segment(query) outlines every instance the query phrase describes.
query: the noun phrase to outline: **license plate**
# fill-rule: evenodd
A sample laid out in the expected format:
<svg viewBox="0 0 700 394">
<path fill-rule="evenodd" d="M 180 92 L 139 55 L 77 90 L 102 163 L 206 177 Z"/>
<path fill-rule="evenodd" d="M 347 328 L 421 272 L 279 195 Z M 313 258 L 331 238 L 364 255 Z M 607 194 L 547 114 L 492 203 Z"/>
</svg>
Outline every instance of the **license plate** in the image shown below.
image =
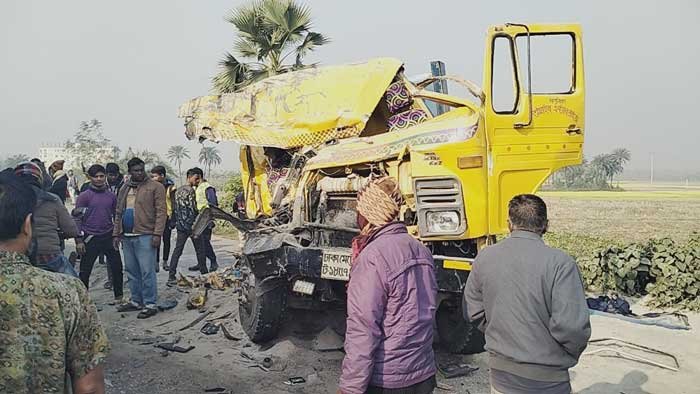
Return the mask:
<svg viewBox="0 0 700 394">
<path fill-rule="evenodd" d="M 326 279 L 349 281 L 351 255 L 350 253 L 334 251 L 323 251 L 322 257 L 321 278 Z"/>
</svg>

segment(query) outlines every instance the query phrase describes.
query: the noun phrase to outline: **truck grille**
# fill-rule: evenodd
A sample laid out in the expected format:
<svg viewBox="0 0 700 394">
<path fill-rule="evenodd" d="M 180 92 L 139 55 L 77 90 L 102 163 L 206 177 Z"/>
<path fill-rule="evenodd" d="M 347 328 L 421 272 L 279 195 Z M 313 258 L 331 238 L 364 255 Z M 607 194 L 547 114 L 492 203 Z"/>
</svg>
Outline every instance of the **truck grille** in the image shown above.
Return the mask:
<svg viewBox="0 0 700 394">
<path fill-rule="evenodd" d="M 447 235 L 458 235 L 463 233 L 466 228 L 466 221 L 465 217 L 461 186 L 457 179 L 453 178 L 419 178 L 415 180 L 414 187 L 418 219 L 419 233 L 421 237 L 425 237 Z M 441 212 L 443 211 L 452 211 L 457 212 L 460 220 L 459 228 L 451 232 L 444 232 L 434 233 L 429 230 L 426 217 L 429 212 Z"/>
</svg>

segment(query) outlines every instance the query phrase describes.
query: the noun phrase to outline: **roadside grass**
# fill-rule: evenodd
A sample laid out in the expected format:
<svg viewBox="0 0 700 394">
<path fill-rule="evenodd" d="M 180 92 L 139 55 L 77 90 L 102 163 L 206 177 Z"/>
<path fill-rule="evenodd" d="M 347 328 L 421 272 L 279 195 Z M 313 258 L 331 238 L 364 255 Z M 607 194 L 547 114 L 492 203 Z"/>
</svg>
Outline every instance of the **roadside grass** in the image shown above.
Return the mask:
<svg viewBox="0 0 700 394">
<path fill-rule="evenodd" d="M 550 231 L 556 234 L 575 235 L 607 240 L 617 243 L 644 242 L 651 238 L 669 237 L 682 243 L 693 231 L 700 231 L 700 187 L 671 185 L 651 185 L 640 183 L 627 183 L 620 185 L 626 190 L 620 191 L 550 191 L 537 193 L 547 202 L 550 219 Z"/>
</svg>

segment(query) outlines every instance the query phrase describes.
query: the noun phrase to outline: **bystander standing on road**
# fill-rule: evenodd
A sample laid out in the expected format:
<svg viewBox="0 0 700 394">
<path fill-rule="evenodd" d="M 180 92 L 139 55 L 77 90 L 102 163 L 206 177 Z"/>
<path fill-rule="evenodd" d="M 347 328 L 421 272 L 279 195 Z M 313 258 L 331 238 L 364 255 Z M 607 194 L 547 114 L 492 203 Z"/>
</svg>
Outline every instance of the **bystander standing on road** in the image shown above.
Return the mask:
<svg viewBox="0 0 700 394">
<path fill-rule="evenodd" d="M 48 172 L 45 163 L 38 158 L 34 158 L 29 161 L 35 164 L 41 169 L 42 177 L 42 183 L 41 188 L 44 190 L 49 191 L 53 182 L 51 176 Z"/>
<path fill-rule="evenodd" d="M 542 238 L 548 227 L 547 210 L 544 200 L 534 195 L 517 195 L 509 202 L 509 226 L 511 233 L 508 238 L 479 252 L 465 288 L 464 305 L 465 316 L 484 331 L 491 370 L 492 393 L 520 393 L 567 394 L 571 392 L 569 369 L 576 365 L 586 346 L 591 333 L 589 317 L 582 280 L 575 261 L 563 251 L 548 247 Z"/>
<path fill-rule="evenodd" d="M 65 160 L 57 160 L 51 164 L 48 170 L 52 178 L 52 183 L 49 192 L 50 192 L 58 196 L 61 200 L 64 205 L 66 200 L 69 196 L 68 185 L 68 176 L 64 169 Z"/>
<path fill-rule="evenodd" d="M 40 167 L 33 162 L 25 162 L 19 164 L 15 169 L 15 175 L 31 187 L 35 194 L 37 203 L 33 215 L 33 249 L 30 258 L 33 264 L 47 270 L 71 275 L 78 276 L 69 260 L 63 253 L 64 239 L 75 238 L 76 249 L 82 248 L 83 239 L 79 236 L 78 230 L 69 212 L 57 196 L 42 189 L 43 180 Z"/>
<path fill-rule="evenodd" d="M 155 269 L 156 263 L 156 251 L 159 247 L 166 222 L 165 191 L 162 185 L 147 177 L 143 160 L 137 158 L 133 158 L 127 163 L 130 179 L 124 183 L 118 194 L 113 239 L 115 250 L 121 244 L 123 248 L 124 262 L 128 277 L 131 296 L 131 302 L 124 304 L 117 309 L 121 311 L 132 311 L 141 310 L 137 318 L 147 318 L 153 316 L 157 313 L 157 286 Z"/>
<path fill-rule="evenodd" d="M 170 254 L 171 245 L 172 229 L 174 228 L 173 209 L 173 202 L 175 191 L 175 185 L 174 181 L 166 176 L 166 171 L 165 167 L 159 165 L 154 167 L 151 171 L 151 178 L 164 186 L 166 194 L 166 209 L 167 219 L 162 241 L 163 248 L 162 263 L 163 268 L 166 272 L 169 266 L 168 262 Z M 157 252 L 157 263 L 160 256 L 160 249 Z M 156 273 L 159 269 L 157 264 L 156 269 Z"/>
<path fill-rule="evenodd" d="M 218 201 L 216 189 L 205 180 L 203 172 L 200 168 L 196 167 L 190 170 L 195 174 L 194 183 L 196 187 L 195 191 L 197 207 L 197 211 L 200 212 L 210 206 L 218 206 Z M 218 270 L 217 258 L 211 242 L 212 232 L 215 225 L 212 221 L 199 237 L 198 241 L 205 255 L 210 261 L 210 265 L 209 272 Z M 192 271 L 203 271 L 199 265 L 188 267 Z M 206 270 L 206 263 L 204 263 L 204 270 Z"/>
<path fill-rule="evenodd" d="M 114 228 L 113 221 L 116 208 L 116 197 L 109 189 L 106 183 L 105 167 L 95 164 L 88 169 L 87 174 L 90 180 L 90 186 L 87 190 L 80 194 L 77 200 L 73 215 L 84 240 L 84 247 L 78 252 L 82 255 L 80 263 L 80 278 L 88 289 L 89 287 L 89 279 L 96 259 L 101 255 L 105 254 L 109 268 L 112 273 L 112 286 L 116 303 L 121 303 L 123 296 L 123 268 L 120 253 L 113 247 L 112 236 Z"/>
<path fill-rule="evenodd" d="M 72 203 L 75 204 L 77 197 L 79 193 L 78 181 L 77 178 L 74 173 L 73 170 L 69 170 L 67 174 L 68 176 L 68 190 L 71 200 Z"/>
<path fill-rule="evenodd" d="M 195 249 L 197 261 L 202 274 L 207 273 L 206 266 L 206 258 L 202 248 L 199 247 L 198 240 L 192 239 L 192 228 L 198 213 L 196 207 L 196 200 L 194 188 L 193 188 L 197 174 L 192 170 L 187 170 L 187 182 L 178 188 L 175 194 L 174 214 L 177 233 L 176 242 L 170 262 L 169 271 L 168 285 L 172 286 L 176 284 L 177 267 L 186 242 L 190 239 Z"/>
<path fill-rule="evenodd" d="M 432 255 L 429 250 L 409 234 L 405 225 L 398 221 L 402 197 L 395 179 L 385 176 L 370 182 L 357 196 L 358 223 L 362 233 L 353 240 L 353 254 L 347 298 L 347 326 L 345 344 L 346 355 L 342 365 L 339 392 L 344 394 L 389 393 L 423 394 L 432 393 L 436 385 L 436 369 L 433 348 L 433 324 L 437 303 L 437 286 Z"/>
<path fill-rule="evenodd" d="M 36 195 L 30 187 L 9 174 L 0 175 L 0 323 L 0 393 L 46 393 L 103 394 L 105 390 L 103 364 L 109 349 L 108 341 L 99 319 L 96 308 L 89 298 L 87 291 L 77 278 L 45 271 L 31 266 L 26 255 L 33 239 L 31 219 L 32 212 L 36 205 Z"/>
</svg>

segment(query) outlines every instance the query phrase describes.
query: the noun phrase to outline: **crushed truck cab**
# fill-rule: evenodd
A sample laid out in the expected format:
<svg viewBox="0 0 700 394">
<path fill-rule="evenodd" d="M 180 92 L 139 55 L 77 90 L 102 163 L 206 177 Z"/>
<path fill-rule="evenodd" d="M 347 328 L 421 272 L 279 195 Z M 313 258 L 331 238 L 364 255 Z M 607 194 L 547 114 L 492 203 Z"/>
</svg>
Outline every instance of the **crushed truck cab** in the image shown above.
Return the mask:
<svg viewBox="0 0 700 394">
<path fill-rule="evenodd" d="M 257 343 L 275 337 L 287 306 L 306 308 L 343 307 L 349 278 L 351 239 L 359 233 L 356 221 L 356 194 L 371 178 L 387 175 L 397 178 L 404 201 L 400 216 L 412 235 L 421 240 L 433 253 L 441 299 L 436 319 L 441 342 L 454 351 L 476 352 L 483 346 L 483 336 L 461 317 L 461 294 L 478 251 L 507 230 L 507 204 L 514 195 L 534 192 L 555 170 L 582 162 L 585 95 L 581 28 L 577 25 L 536 25 L 510 24 L 490 27 L 487 35 L 482 89 L 472 82 L 453 76 L 433 77 L 413 84 L 404 74 L 402 61 L 386 58 L 342 66 L 313 67 L 268 78 L 229 95 L 198 97 L 182 105 L 178 115 L 185 120 L 187 138 L 239 142 L 241 171 L 245 192 L 245 218 L 236 217 L 215 206 L 201 214 L 195 227 L 202 228 L 212 219 L 228 220 L 245 235 L 241 261 L 244 278 L 240 299 L 240 319 L 246 334 Z M 459 97 L 427 90 L 427 86 L 442 78 L 464 86 L 470 97 Z"/>
</svg>

